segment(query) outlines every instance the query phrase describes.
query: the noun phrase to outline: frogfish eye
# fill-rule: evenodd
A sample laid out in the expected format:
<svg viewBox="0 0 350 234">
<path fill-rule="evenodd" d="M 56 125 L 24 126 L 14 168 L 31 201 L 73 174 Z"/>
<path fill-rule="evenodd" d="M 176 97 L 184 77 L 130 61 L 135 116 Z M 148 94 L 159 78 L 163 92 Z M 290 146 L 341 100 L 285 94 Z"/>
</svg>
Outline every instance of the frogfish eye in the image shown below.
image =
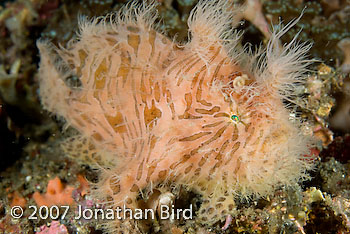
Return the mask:
<svg viewBox="0 0 350 234">
<path fill-rule="evenodd" d="M 237 122 L 239 122 L 239 117 L 238 116 L 233 114 L 234 115 L 230 115 L 232 116 L 230 117 L 232 121 Z"/>
</svg>

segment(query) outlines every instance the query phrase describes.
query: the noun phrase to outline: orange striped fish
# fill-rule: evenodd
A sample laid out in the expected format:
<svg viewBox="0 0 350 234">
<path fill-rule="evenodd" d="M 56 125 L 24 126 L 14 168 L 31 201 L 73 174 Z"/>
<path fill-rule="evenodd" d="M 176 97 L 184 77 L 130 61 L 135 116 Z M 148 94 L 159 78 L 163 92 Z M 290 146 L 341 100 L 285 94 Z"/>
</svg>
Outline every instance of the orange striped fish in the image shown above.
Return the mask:
<svg viewBox="0 0 350 234">
<path fill-rule="evenodd" d="M 91 20 L 81 19 L 79 37 L 65 48 L 57 48 L 42 40 L 37 43 L 41 57 L 39 76 L 41 101 L 45 109 L 66 119 L 68 125 L 77 129 L 81 133 L 63 143 L 68 154 L 92 159 L 102 165 L 100 180 L 93 193 L 112 207 L 123 206 L 134 209 L 140 208 L 137 199 L 141 197 L 146 200 L 155 188 L 163 192 L 173 187 L 183 186 L 201 196 L 203 200 L 197 217 L 204 222 L 211 224 L 224 219 L 229 214 L 233 214 L 235 207 L 234 199 L 238 196 L 264 196 L 272 193 L 277 185 L 289 185 L 297 181 L 307 178 L 306 170 L 312 167 L 312 160 L 302 160 L 315 140 L 301 132 L 301 119 L 290 120 L 291 111 L 283 104 L 283 100 L 293 101 L 296 94 L 295 90 L 302 84 L 309 61 L 304 57 L 311 46 L 293 41 L 282 48 L 278 45 L 280 37 L 297 22 L 292 22 L 273 33 L 267 47 L 254 54 L 244 51 L 240 45 L 240 33 L 234 32 L 233 27 L 238 21 L 237 13 L 226 0 L 202 1 L 192 10 L 188 21 L 190 38 L 188 43 L 179 45 L 158 32 L 154 22 L 157 17 L 154 4 L 129 4 L 118 12 Z M 108 224 L 111 231 L 129 230 L 124 222 L 113 221 Z"/>
</svg>

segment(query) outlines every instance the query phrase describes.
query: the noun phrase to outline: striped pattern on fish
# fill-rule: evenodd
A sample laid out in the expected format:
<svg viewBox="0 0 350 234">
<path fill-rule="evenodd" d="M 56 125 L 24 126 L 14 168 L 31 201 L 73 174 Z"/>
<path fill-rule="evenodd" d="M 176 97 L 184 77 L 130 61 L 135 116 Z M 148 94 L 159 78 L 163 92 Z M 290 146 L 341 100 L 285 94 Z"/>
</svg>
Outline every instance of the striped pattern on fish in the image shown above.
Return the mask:
<svg viewBox="0 0 350 234">
<path fill-rule="evenodd" d="M 154 4 L 140 6 L 132 4 L 111 15 L 91 21 L 81 19 L 79 39 L 69 44 L 67 48 L 56 49 L 45 41 L 38 41 L 41 57 L 39 80 L 42 103 L 46 109 L 65 118 L 68 124 L 77 129 L 81 134 L 77 141 L 67 142 L 65 148 L 77 155 L 87 155 L 91 158 L 100 153 L 97 161 L 106 161 L 107 156 L 114 164 L 105 165 L 106 170 L 101 170 L 101 178 L 94 194 L 115 206 L 124 204 L 132 208 L 138 208 L 137 199 L 141 194 L 145 200 L 153 189 L 168 184 L 183 186 L 200 194 L 204 199 L 197 216 L 210 224 L 222 219 L 234 210 L 234 198 L 236 194 L 265 196 L 270 193 L 280 184 L 290 184 L 306 177 L 305 171 L 311 167 L 311 161 L 302 160 L 314 140 L 300 133 L 300 124 L 289 120 L 289 114 L 282 101 L 293 96 L 293 87 L 302 81 L 307 61 L 303 58 L 309 46 L 295 46 L 294 41 L 281 51 L 276 46 L 279 38 L 291 25 L 274 34 L 266 50 L 265 61 L 245 53 L 239 46 L 239 36 L 230 29 L 235 16 L 227 1 L 214 1 L 209 3 L 202 0 L 192 12 L 189 21 L 191 40 L 186 44 L 180 45 L 170 40 L 154 29 Z M 70 79 L 79 79 L 79 84 L 74 86 L 66 83 Z M 87 148 L 81 142 L 82 137 L 86 142 Z"/>
</svg>

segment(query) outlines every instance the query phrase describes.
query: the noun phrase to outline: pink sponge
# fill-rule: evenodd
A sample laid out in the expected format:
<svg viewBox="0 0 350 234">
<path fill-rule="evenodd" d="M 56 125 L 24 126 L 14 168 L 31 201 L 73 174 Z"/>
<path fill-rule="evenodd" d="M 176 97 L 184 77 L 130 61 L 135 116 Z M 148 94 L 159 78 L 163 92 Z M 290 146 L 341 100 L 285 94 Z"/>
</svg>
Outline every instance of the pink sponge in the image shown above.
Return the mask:
<svg viewBox="0 0 350 234">
<path fill-rule="evenodd" d="M 66 227 L 58 221 L 52 221 L 50 227 L 48 227 L 45 225 L 41 226 L 39 232 L 35 232 L 38 234 L 67 234 L 69 233 Z"/>
</svg>

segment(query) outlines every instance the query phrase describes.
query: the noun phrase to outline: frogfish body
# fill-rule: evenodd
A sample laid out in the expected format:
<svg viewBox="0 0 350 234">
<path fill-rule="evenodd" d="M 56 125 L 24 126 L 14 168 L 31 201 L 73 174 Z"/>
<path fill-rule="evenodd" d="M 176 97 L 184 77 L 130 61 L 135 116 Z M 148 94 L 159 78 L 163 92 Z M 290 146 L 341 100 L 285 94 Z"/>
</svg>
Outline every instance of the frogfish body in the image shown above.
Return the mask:
<svg viewBox="0 0 350 234">
<path fill-rule="evenodd" d="M 306 171 L 312 167 L 312 159 L 304 160 L 314 139 L 301 133 L 301 120 L 290 120 L 291 111 L 286 107 L 282 100 L 292 100 L 296 90 L 303 80 L 308 60 L 304 56 L 310 46 L 303 44 L 297 44 L 294 40 L 283 48 L 278 47 L 279 37 L 294 24 L 289 24 L 279 32 L 274 32 L 266 48 L 255 54 L 245 52 L 239 44 L 239 34 L 232 30 L 237 14 L 226 1 L 199 2 L 189 16 L 190 41 L 181 46 L 156 31 L 154 4 L 146 5 L 129 4 L 117 13 L 90 21 L 81 18 L 78 39 L 72 42 L 65 48 L 58 49 L 43 40 L 38 42 L 41 58 L 39 74 L 40 94 L 43 106 L 49 111 L 64 118 L 68 124 L 79 131 L 81 135 L 70 138 L 64 145 L 68 154 L 83 156 L 102 162 L 105 169 L 101 171 L 100 180 L 94 192 L 99 198 L 109 202 L 112 207 L 125 205 L 130 208 L 138 208 L 137 198 L 142 194 L 145 198 L 156 188 L 167 184 L 182 186 L 201 195 L 202 201 L 197 217 L 205 222 L 212 223 L 223 219 L 234 210 L 234 199 L 237 194 L 263 196 L 271 194 L 278 185 L 290 185 L 307 177 Z M 69 84 L 69 79 L 78 79 L 78 85 Z M 123 224 L 115 225 L 122 231 Z"/>
</svg>

